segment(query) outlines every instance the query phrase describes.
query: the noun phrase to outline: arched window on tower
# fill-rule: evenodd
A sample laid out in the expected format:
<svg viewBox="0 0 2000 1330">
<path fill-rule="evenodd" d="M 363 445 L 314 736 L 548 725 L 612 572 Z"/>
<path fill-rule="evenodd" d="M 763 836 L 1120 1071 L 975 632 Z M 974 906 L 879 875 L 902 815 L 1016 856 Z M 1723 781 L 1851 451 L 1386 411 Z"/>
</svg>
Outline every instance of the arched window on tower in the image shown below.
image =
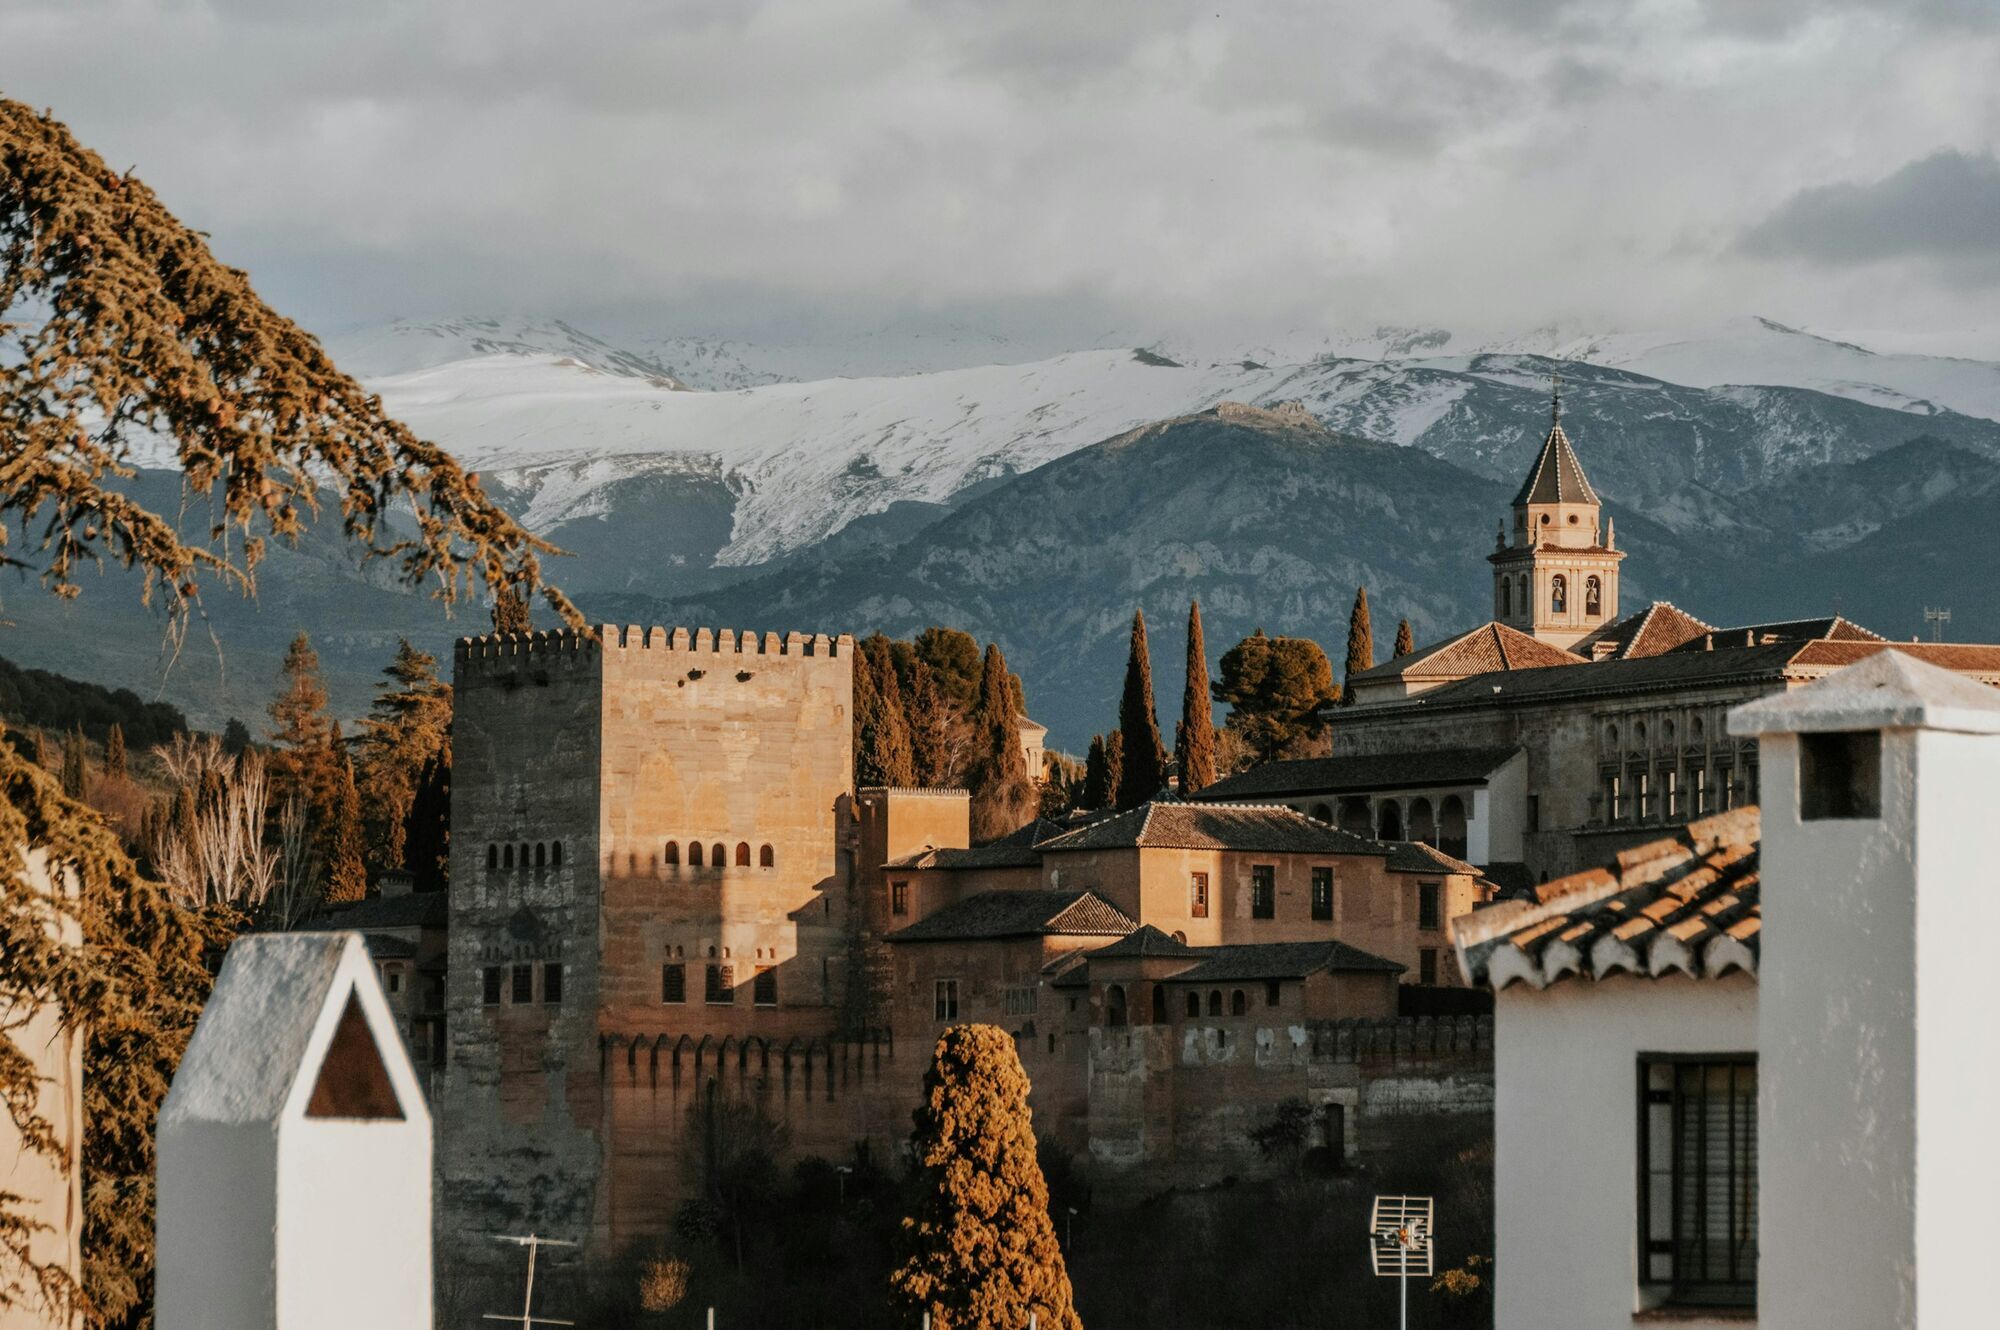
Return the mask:
<svg viewBox="0 0 2000 1330">
<path fill-rule="evenodd" d="M 514 868 L 514 848 L 510 843 L 503 848 L 503 852 L 502 867 L 509 869 Z"/>
<path fill-rule="evenodd" d="M 558 840 L 551 843 L 550 852 L 550 860 L 552 867 L 559 868 L 563 865 L 563 849 L 562 842 Z"/>
<path fill-rule="evenodd" d="M 1532 607 L 1533 603 L 1530 595 L 1529 580 L 1527 574 L 1521 574 L 1517 582 L 1517 592 L 1519 612 L 1523 616 L 1532 617 Z"/>
<path fill-rule="evenodd" d="M 665 845 L 663 855 L 663 863 L 667 866 L 677 867 L 680 863 L 680 849 L 678 843 L 674 841 L 668 841 Z"/>
<path fill-rule="evenodd" d="M 499 847 L 489 842 L 487 860 L 488 871 L 496 870 L 499 866 Z"/>
<path fill-rule="evenodd" d="M 711 866 L 719 868 L 728 865 L 727 848 L 723 843 L 715 843 L 711 848 Z"/>
<path fill-rule="evenodd" d="M 1602 587 L 1600 577 L 1593 575 L 1587 578 L 1585 586 L 1585 611 L 1588 616 L 1597 617 L 1602 615 Z"/>
<path fill-rule="evenodd" d="M 1561 574 L 1556 574 L 1551 578 L 1550 603 L 1551 614 L 1561 614 L 1566 612 L 1567 600 L 1567 578 Z"/>
<path fill-rule="evenodd" d="M 694 867 L 702 867 L 704 864 L 702 844 L 698 841 L 691 841 L 688 850 L 688 865 Z"/>
<path fill-rule="evenodd" d="M 735 850 L 735 866 L 748 867 L 751 863 L 751 846 L 746 842 L 739 842 Z"/>
<path fill-rule="evenodd" d="M 1502 618 L 1512 617 L 1512 579 L 1504 576 L 1501 579 L 1501 614 Z"/>
<path fill-rule="evenodd" d="M 534 868 L 545 868 L 547 863 L 546 852 L 546 843 L 536 842 L 534 848 Z"/>
<path fill-rule="evenodd" d="M 1187 1018 L 1198 1018 L 1201 1013 L 1201 999 L 1198 991 L 1189 990 L 1185 998 L 1185 1009 Z"/>
<path fill-rule="evenodd" d="M 766 843 L 761 846 L 759 853 L 759 866 L 765 868 L 774 867 L 775 862 L 773 845 Z"/>
</svg>

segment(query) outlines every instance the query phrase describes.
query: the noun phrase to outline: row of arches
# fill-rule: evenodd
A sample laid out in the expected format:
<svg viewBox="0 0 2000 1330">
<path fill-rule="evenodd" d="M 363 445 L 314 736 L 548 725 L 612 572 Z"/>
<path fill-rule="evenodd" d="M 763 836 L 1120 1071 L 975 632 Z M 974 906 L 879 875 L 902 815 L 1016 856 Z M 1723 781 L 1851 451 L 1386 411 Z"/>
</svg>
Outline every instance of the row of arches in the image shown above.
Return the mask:
<svg viewBox="0 0 2000 1330">
<path fill-rule="evenodd" d="M 1517 593 L 1521 615 L 1531 615 L 1533 607 L 1529 575 L 1523 574 L 1516 578 L 1502 577 L 1500 581 L 1501 614 L 1504 619 L 1514 616 Z M 1583 584 L 1584 612 L 1586 617 L 1601 617 L 1603 612 L 1603 590 L 1601 578 L 1594 574 L 1586 577 Z M 1568 575 L 1558 573 L 1551 578 L 1549 596 L 1549 609 L 1552 614 L 1567 614 L 1570 591 Z"/>
<path fill-rule="evenodd" d="M 1123 1027 L 1134 1022 L 1125 987 L 1119 984 L 1108 984 L 1104 991 L 1105 1025 L 1112 1027 Z M 1150 1024 L 1168 1023 L 1168 997 L 1165 985 L 1153 984 L 1150 995 Z M 1190 989 L 1183 995 L 1184 1018 L 1197 1019 L 1204 1015 L 1204 995 L 1200 990 Z M 1246 990 L 1238 988 L 1230 991 L 1227 1000 L 1228 1014 L 1233 1016 L 1247 1015 L 1249 1000 Z M 1224 1016 L 1224 990 L 1212 989 L 1206 993 L 1206 1014 L 1210 1017 Z M 1277 1005 L 1276 984 L 1271 984 L 1267 998 L 1269 1005 Z"/>
<path fill-rule="evenodd" d="M 1383 798 L 1372 807 L 1369 798 L 1350 795 L 1339 800 L 1338 814 L 1329 803 L 1314 804 L 1308 815 L 1352 833 L 1382 840 L 1405 840 L 1422 843 L 1457 857 L 1464 857 L 1467 843 L 1467 813 L 1463 797 L 1453 793 L 1434 804 L 1427 795 L 1405 801 Z"/>
<path fill-rule="evenodd" d="M 705 850 L 703 843 L 692 839 L 686 846 L 686 867 L 728 867 L 731 863 L 731 849 L 724 842 L 715 842 Z M 679 842 L 670 840 L 665 843 L 662 860 L 665 867 L 679 867 L 683 861 L 683 849 Z M 749 842 L 737 842 L 734 848 L 733 862 L 736 867 L 752 867 L 753 848 Z M 755 849 L 756 867 L 775 868 L 775 851 L 773 845 L 765 842 Z"/>
<path fill-rule="evenodd" d="M 558 841 L 511 844 L 488 843 L 487 852 L 487 871 L 511 870 L 517 868 L 560 868 L 563 864 L 563 842 Z"/>
</svg>

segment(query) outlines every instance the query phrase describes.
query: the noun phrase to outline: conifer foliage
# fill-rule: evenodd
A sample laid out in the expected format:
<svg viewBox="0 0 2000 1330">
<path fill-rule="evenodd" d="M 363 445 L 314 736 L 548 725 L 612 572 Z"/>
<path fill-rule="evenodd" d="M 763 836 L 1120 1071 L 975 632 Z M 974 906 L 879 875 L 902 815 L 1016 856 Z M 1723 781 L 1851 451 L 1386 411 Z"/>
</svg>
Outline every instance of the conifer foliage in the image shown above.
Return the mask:
<svg viewBox="0 0 2000 1330">
<path fill-rule="evenodd" d="M 320 815 L 324 818 L 321 842 L 326 857 L 327 873 L 325 899 L 330 902 L 357 902 L 365 896 L 368 878 L 363 853 L 363 835 L 360 802 L 352 763 L 337 721 L 331 727 L 327 760 L 330 770 L 327 802 Z"/>
<path fill-rule="evenodd" d="M 362 817 L 366 861 L 383 869 L 416 868 L 406 850 L 408 827 L 424 771 L 434 762 L 450 763 L 451 686 L 437 679 L 435 658 L 401 639 L 363 726 L 355 754 L 355 774 Z"/>
<path fill-rule="evenodd" d="M 975 843 L 989 842 L 1020 828 L 1036 815 L 1038 804 L 1036 788 L 1027 771 L 1008 671 L 998 645 L 989 644 L 985 651 L 978 704 L 973 716 L 974 754 L 969 773 L 971 835 Z"/>
<path fill-rule="evenodd" d="M 1374 647 L 1366 587 L 1359 587 L 1351 613 L 1347 640 L 1344 679 L 1350 682 L 1355 675 L 1372 667 L 1374 663 Z M 1352 694 L 1343 692 L 1342 704 L 1352 704 Z"/>
<path fill-rule="evenodd" d="M 87 797 L 89 778 L 85 735 L 78 724 L 64 740 L 61 774 L 62 792 L 66 797 L 80 801 Z"/>
<path fill-rule="evenodd" d="M 1179 770 L 1181 795 L 1191 795 L 1216 781 L 1215 735 L 1210 702 L 1210 685 L 1199 602 L 1191 602 L 1188 623 L 1186 669 L 1182 714 L 1177 733 L 1177 763 Z"/>
<path fill-rule="evenodd" d="M 1122 766 L 1112 801 L 1120 810 L 1135 807 L 1156 796 L 1166 783 L 1166 760 L 1155 708 L 1146 628 L 1142 610 L 1135 612 L 1131 632 L 1129 654 L 1119 712 L 1119 732 L 1122 738 Z"/>
<path fill-rule="evenodd" d="M 889 639 L 878 633 L 859 643 L 853 663 L 856 787 L 908 787 L 917 783 L 908 717 Z"/>
<path fill-rule="evenodd" d="M 1392 658 L 1398 658 L 1408 655 L 1414 651 L 1414 635 L 1409 620 L 1405 618 L 1400 620 L 1393 648 Z"/>
<path fill-rule="evenodd" d="M 917 1327 L 928 1311 L 933 1330 L 1021 1330 L 1032 1316 L 1043 1330 L 1081 1330 L 1064 1261 L 1050 1215 L 1047 1186 L 1039 1165 L 1028 1102 L 1029 1084 L 1010 1035 L 991 1025 L 958 1025 L 945 1030 L 937 1045 L 912 1139 L 918 1198 L 915 1214 L 903 1222 L 901 1263 L 892 1276 L 892 1293 L 906 1326 Z"/>
<path fill-rule="evenodd" d="M 1226 727 L 1255 762 L 1323 755 L 1327 726 L 1322 712 L 1339 696 L 1326 655 L 1317 643 L 1305 638 L 1269 637 L 1260 629 L 1222 655 L 1214 699 L 1232 706 Z"/>
<path fill-rule="evenodd" d="M 105 747 L 104 770 L 107 777 L 123 781 L 128 775 L 128 756 L 122 727 L 114 721 L 108 729 Z"/>
</svg>

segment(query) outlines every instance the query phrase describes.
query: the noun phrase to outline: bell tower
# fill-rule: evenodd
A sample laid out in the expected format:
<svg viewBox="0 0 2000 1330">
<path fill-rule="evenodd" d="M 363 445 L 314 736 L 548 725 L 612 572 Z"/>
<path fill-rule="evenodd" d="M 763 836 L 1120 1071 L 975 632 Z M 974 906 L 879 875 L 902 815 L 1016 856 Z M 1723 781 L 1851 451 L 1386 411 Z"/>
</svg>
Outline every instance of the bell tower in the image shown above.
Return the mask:
<svg viewBox="0 0 2000 1330">
<path fill-rule="evenodd" d="M 1504 522 L 1496 537 L 1496 548 L 1489 558 L 1494 570 L 1494 616 L 1496 620 L 1566 650 L 1618 616 L 1618 565 L 1622 561 L 1609 520 L 1600 523 L 1601 502 L 1589 483 L 1561 423 L 1560 377 L 1552 385 L 1552 424 L 1530 472 L 1513 501 L 1511 538 Z"/>
</svg>

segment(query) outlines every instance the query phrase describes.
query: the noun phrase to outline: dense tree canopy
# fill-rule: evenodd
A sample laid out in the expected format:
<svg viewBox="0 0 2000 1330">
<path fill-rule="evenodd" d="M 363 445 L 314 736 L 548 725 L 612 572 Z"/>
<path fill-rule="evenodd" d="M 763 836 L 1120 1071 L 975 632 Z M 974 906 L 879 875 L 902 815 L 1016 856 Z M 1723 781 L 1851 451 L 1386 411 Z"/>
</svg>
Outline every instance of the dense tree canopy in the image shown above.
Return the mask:
<svg viewBox="0 0 2000 1330">
<path fill-rule="evenodd" d="M 1324 742 L 1327 728 L 1322 712 L 1338 695 L 1324 650 L 1307 638 L 1267 637 L 1261 629 L 1223 654 L 1213 696 L 1233 708 L 1225 724 L 1256 762 L 1316 755 Z"/>
<path fill-rule="evenodd" d="M 1036 815 L 1038 804 L 1036 788 L 1026 768 L 1014 699 L 1008 687 L 1009 674 L 998 645 L 989 644 L 984 655 L 979 703 L 973 715 L 973 757 L 969 767 L 967 784 L 971 795 L 970 822 L 974 844 L 988 842 L 1017 830 Z"/>
</svg>

